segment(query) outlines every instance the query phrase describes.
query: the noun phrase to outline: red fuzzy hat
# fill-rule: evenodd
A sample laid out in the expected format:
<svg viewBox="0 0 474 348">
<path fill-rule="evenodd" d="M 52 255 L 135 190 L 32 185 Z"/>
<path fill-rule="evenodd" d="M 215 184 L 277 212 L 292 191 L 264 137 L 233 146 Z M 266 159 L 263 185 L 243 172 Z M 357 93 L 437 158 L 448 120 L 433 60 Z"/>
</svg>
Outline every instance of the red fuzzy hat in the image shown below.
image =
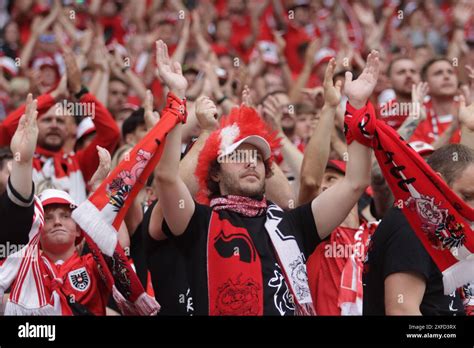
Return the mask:
<svg viewBox="0 0 474 348">
<path fill-rule="evenodd" d="M 230 115 L 221 117 L 220 127 L 211 134 L 207 140 L 199 155 L 198 162 L 195 173 L 199 186 L 197 197 L 198 202 L 205 204 L 209 204 L 209 191 L 207 186 L 207 182 L 210 166 L 220 155 L 228 155 L 243 143 L 248 143 L 257 147 L 262 153 L 264 161 L 271 165 L 273 161 L 273 153 L 275 149 L 279 147 L 280 140 L 276 136 L 277 132 L 273 131 L 262 119 L 255 109 L 242 105 L 231 110 Z"/>
</svg>

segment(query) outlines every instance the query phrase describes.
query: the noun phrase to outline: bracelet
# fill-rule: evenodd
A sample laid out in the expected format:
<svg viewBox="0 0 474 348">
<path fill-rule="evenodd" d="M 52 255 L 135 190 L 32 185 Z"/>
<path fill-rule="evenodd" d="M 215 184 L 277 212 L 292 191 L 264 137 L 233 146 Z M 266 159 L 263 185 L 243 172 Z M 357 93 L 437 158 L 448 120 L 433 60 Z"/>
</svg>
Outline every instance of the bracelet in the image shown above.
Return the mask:
<svg viewBox="0 0 474 348">
<path fill-rule="evenodd" d="M 227 97 L 225 94 L 223 97 L 216 101 L 217 105 L 221 105 L 227 98 Z"/>
<path fill-rule="evenodd" d="M 83 85 L 82 84 L 81 89 L 78 93 L 74 94 L 74 97 L 79 100 L 83 95 L 89 93 L 89 92 L 88 88 Z"/>
</svg>

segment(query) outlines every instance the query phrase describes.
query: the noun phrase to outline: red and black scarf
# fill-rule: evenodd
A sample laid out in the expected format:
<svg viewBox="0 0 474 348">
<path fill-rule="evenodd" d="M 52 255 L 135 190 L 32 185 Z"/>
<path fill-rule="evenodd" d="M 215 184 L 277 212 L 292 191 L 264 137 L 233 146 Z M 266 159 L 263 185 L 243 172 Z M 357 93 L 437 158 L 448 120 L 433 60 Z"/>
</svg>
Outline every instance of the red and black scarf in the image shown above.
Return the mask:
<svg viewBox="0 0 474 348">
<path fill-rule="evenodd" d="M 315 315 L 308 284 L 305 261 L 294 238 L 283 234 L 280 229 L 288 229 L 282 221 L 283 211 L 275 204 L 267 205 L 266 199 L 258 200 L 240 196 L 228 196 L 211 199 L 210 205 L 213 209 L 209 226 L 207 254 L 208 269 L 209 315 L 246 315 L 259 316 L 264 314 L 264 284 L 261 260 L 256 248 L 246 228 L 236 226 L 245 224 L 231 223 L 232 218 L 236 215 L 227 214 L 226 218 L 221 218 L 218 211 L 234 212 L 247 217 L 257 217 L 266 214 L 265 231 L 261 233 L 268 233 L 275 251 L 279 265 L 293 296 L 296 315 Z"/>
<path fill-rule="evenodd" d="M 345 130 L 348 145 L 354 140 L 364 145 L 373 148 L 383 174 L 395 197 L 395 204 L 401 208 L 414 231 L 440 270 L 443 274 L 444 290 L 445 294 L 451 293 L 457 288 L 474 279 L 474 259 L 471 255 L 474 251 L 474 238 L 471 224 L 474 220 L 474 210 L 458 197 L 449 187 L 411 147 L 390 127 L 381 121 L 376 119 L 373 106 L 369 103 L 357 111 L 348 102 L 345 117 Z"/>
</svg>

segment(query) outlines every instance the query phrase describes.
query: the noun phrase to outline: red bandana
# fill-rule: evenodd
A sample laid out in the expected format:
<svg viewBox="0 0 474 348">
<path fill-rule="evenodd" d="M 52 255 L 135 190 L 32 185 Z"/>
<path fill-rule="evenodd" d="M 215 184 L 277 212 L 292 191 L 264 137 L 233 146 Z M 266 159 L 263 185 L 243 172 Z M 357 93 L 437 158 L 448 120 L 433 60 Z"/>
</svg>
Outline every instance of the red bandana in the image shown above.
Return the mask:
<svg viewBox="0 0 474 348">
<path fill-rule="evenodd" d="M 394 195 L 396 203 L 403 204 L 403 211 L 411 226 L 429 254 L 443 274 L 444 290 L 446 295 L 474 279 L 474 261 L 470 257 L 474 251 L 474 238 L 470 224 L 474 219 L 474 210 L 458 197 L 449 187 L 431 168 L 395 131 L 380 120 L 376 120 L 374 109 L 370 103 L 357 111 L 348 102 L 345 117 L 345 128 L 348 145 L 354 140 L 364 145 L 373 148 L 382 172 Z"/>
<path fill-rule="evenodd" d="M 227 195 L 229 196 L 224 196 L 215 198 L 211 200 L 210 205 L 215 211 L 226 210 L 232 211 L 238 213 L 247 217 L 254 217 L 263 215 L 266 211 L 267 206 L 267 202 L 265 197 L 261 200 L 256 200 L 248 197 L 232 195 Z"/>
</svg>

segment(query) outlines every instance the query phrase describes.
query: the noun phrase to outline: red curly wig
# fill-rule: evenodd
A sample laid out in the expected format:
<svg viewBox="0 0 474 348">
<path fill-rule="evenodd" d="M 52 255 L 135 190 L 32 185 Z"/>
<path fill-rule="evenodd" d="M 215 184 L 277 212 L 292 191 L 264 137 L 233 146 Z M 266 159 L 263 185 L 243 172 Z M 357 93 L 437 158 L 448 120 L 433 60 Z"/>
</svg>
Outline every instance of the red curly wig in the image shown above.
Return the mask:
<svg viewBox="0 0 474 348">
<path fill-rule="evenodd" d="M 212 163 L 217 160 L 220 151 L 223 147 L 228 146 L 250 135 L 256 135 L 265 139 L 270 146 L 272 153 L 280 146 L 280 139 L 277 138 L 277 132 L 273 131 L 269 125 L 262 119 L 255 109 L 243 105 L 241 106 L 232 108 L 230 114 L 222 117 L 220 121 L 219 129 L 215 130 L 208 138 L 198 157 L 198 162 L 195 173 L 199 186 L 199 190 L 196 197 L 197 201 L 202 204 L 209 204 L 209 200 L 211 192 L 208 187 L 209 173 Z M 273 154 L 265 163 L 265 168 L 271 168 L 273 161 Z M 222 145 L 223 139 L 226 144 Z"/>
</svg>

